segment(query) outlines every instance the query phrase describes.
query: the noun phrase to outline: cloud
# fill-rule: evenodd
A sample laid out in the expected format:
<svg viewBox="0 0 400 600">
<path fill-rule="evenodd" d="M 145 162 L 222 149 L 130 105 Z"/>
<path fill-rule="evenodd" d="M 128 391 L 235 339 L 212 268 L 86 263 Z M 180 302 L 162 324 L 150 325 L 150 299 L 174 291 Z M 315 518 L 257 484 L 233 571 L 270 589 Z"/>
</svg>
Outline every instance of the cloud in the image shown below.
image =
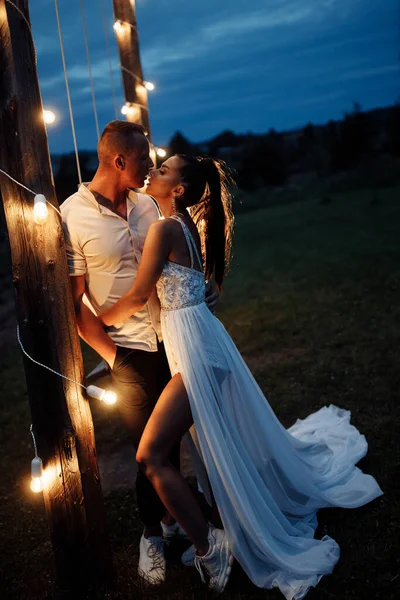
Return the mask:
<svg viewBox="0 0 400 600">
<path fill-rule="evenodd" d="M 296 124 L 340 115 L 343 108 L 355 97 L 366 108 L 394 101 L 399 92 L 393 92 L 397 78 L 395 62 L 398 51 L 398 40 L 395 26 L 399 0 L 386 0 L 378 6 L 375 0 L 232 0 L 226 2 L 215 0 L 143 0 L 136 3 L 141 45 L 141 55 L 145 77 L 156 83 L 156 91 L 149 96 L 153 134 L 156 144 L 169 138 L 179 128 L 191 139 L 207 138 L 224 129 L 266 131 L 271 127 L 283 129 Z M 30 7 L 35 41 L 37 46 L 39 73 L 44 103 L 61 112 L 60 125 L 52 130 L 51 143 L 60 150 L 71 144 L 67 131 L 68 113 L 53 4 L 53 0 L 34 0 Z M 92 103 L 79 8 L 79 4 L 63 2 L 59 6 L 73 107 L 77 117 L 77 134 L 87 147 L 94 147 Z M 84 0 L 95 89 L 101 123 L 114 117 L 107 55 L 98 0 Z M 112 1 L 105 4 L 119 106 L 123 98 L 118 53 L 112 30 Z M 379 89 L 379 95 L 371 92 L 373 86 Z"/>
<path fill-rule="evenodd" d="M 339 76 L 339 79 L 342 81 L 348 80 L 365 79 L 390 73 L 396 72 L 400 74 L 400 64 L 391 65 L 381 66 L 375 68 L 355 70 L 346 72 Z"/>
</svg>

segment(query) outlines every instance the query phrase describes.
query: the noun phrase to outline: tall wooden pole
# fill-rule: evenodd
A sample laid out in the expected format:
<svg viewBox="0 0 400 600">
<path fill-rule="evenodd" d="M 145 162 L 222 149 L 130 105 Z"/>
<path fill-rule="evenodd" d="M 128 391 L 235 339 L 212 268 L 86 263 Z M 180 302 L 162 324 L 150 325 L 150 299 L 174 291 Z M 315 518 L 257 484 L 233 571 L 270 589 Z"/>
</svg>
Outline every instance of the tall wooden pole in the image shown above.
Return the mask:
<svg viewBox="0 0 400 600">
<path fill-rule="evenodd" d="M 140 56 L 138 27 L 136 19 L 135 0 L 113 0 L 115 22 L 114 27 L 119 50 L 123 84 L 126 103 L 129 105 L 126 116 L 129 121 L 133 121 L 141 124 L 147 132 L 148 139 L 151 143 L 151 136 L 148 105 L 147 90 L 144 85 Z"/>
<path fill-rule="evenodd" d="M 95 449 L 93 426 L 89 404 L 80 386 L 59 377 L 23 357 L 33 424 L 39 454 L 45 466 L 44 500 L 54 551 L 58 587 L 66 598 L 101 597 L 112 579 L 112 565 L 106 529 L 104 508 Z M 21 340 L 26 350 L 34 359 L 79 382 L 83 379 L 82 360 L 67 269 L 63 232 L 58 214 L 50 206 L 47 222 L 39 226 L 33 219 L 33 196 L 0 173 L 0 183 L 11 249 L 13 276 Z M 28 0 L 13 0 L 14 7 L 8 0 L 0 0 L 0 168 L 37 193 L 43 193 L 53 206 L 57 207 L 35 61 L 36 57 L 30 30 Z"/>
</svg>

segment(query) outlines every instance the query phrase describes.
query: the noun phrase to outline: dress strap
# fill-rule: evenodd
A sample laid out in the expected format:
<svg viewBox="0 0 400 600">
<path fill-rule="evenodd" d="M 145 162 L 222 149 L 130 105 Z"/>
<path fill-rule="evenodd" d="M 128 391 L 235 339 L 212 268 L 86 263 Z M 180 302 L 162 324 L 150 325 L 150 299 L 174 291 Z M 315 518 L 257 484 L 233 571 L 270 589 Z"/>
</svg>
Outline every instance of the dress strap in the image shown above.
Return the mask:
<svg viewBox="0 0 400 600">
<path fill-rule="evenodd" d="M 181 224 L 184 235 L 188 246 L 191 262 L 191 268 L 194 269 L 194 260 L 193 249 L 196 256 L 200 269 L 203 270 L 203 266 L 201 258 L 195 241 L 188 227 L 181 218 L 176 215 L 170 216 Z"/>
</svg>

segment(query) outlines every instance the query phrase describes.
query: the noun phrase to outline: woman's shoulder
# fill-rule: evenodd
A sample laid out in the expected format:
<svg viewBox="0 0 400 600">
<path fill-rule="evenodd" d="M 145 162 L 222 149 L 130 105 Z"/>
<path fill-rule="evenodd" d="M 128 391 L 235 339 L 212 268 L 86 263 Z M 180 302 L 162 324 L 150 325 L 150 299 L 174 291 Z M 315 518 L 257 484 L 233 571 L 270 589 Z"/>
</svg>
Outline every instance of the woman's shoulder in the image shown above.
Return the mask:
<svg viewBox="0 0 400 600">
<path fill-rule="evenodd" d="M 151 229 L 154 234 L 165 235 L 170 235 L 175 233 L 177 229 L 176 227 L 177 223 L 172 219 L 163 217 L 153 222 L 150 226 Z"/>
</svg>

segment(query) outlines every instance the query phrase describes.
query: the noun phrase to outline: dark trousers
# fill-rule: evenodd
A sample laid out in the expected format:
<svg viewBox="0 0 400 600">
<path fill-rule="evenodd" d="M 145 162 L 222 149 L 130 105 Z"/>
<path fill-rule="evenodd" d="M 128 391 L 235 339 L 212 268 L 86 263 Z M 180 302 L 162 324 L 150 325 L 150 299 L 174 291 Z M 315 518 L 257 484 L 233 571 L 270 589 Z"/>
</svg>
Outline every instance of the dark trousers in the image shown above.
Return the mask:
<svg viewBox="0 0 400 600">
<path fill-rule="evenodd" d="M 113 387 L 118 395 L 118 408 L 123 421 L 130 435 L 133 445 L 137 449 L 144 429 L 158 399 L 171 377 L 170 371 L 163 344 L 158 344 L 158 352 L 151 352 L 126 348 L 117 346 L 117 353 L 112 373 Z M 147 477 L 139 469 L 136 481 L 136 493 L 139 511 L 139 517 L 145 526 L 154 526 L 159 524 L 166 511 L 164 506 Z M 180 443 L 173 448 L 170 457 L 171 462 L 179 471 L 180 449 Z"/>
</svg>

